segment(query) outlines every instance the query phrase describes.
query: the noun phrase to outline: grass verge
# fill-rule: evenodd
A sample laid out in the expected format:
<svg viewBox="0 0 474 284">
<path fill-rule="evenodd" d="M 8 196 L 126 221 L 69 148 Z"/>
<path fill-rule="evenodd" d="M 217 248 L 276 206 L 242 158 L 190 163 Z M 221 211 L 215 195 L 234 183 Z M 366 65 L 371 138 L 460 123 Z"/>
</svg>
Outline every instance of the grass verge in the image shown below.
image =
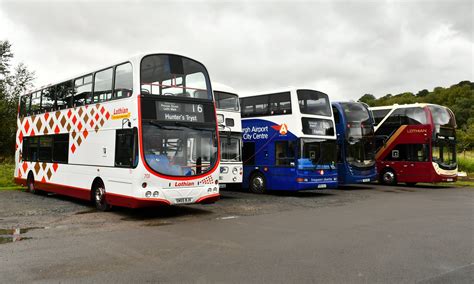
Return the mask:
<svg viewBox="0 0 474 284">
<path fill-rule="evenodd" d="M 14 163 L 5 162 L 0 164 L 0 190 L 14 190 L 21 189 L 22 187 L 15 184 L 13 180 L 13 174 L 15 166 Z"/>
</svg>

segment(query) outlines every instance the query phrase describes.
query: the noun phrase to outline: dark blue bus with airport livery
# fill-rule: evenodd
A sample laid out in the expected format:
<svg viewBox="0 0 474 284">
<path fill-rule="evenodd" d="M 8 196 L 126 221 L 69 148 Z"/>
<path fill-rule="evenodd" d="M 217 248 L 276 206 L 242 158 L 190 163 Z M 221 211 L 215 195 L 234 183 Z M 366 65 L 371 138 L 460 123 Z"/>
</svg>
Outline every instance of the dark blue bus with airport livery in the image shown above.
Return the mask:
<svg viewBox="0 0 474 284">
<path fill-rule="evenodd" d="M 243 151 L 243 159 L 244 169 L 242 187 L 246 188 L 255 193 L 262 193 L 268 190 L 286 190 L 293 191 L 314 189 L 333 188 L 337 187 L 336 148 L 337 148 L 333 114 L 328 96 L 321 92 L 308 89 L 285 89 L 274 92 L 270 92 L 241 98 Z"/>
<path fill-rule="evenodd" d="M 337 155 L 338 181 L 340 185 L 344 184 L 365 183 L 377 180 L 377 174 L 375 156 L 375 143 L 373 118 L 368 108 L 365 104 L 358 102 L 333 102 L 332 105 L 336 128 L 338 148 Z"/>
</svg>

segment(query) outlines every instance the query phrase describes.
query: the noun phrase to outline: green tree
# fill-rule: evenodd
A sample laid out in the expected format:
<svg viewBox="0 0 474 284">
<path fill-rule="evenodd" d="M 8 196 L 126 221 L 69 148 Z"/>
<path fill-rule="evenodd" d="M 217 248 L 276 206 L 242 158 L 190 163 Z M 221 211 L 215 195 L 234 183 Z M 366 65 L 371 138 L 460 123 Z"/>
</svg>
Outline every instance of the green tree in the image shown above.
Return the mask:
<svg viewBox="0 0 474 284">
<path fill-rule="evenodd" d="M 376 99 L 374 95 L 370 94 L 366 94 L 364 95 L 360 98 L 359 99 L 358 101 L 361 102 L 365 103 L 370 106 L 373 106 L 373 104 Z"/>
<path fill-rule="evenodd" d="M 18 97 L 28 89 L 32 87 L 32 83 L 34 79 L 34 72 L 29 71 L 27 67 L 22 63 L 18 64 L 12 71 L 10 63 L 13 57 L 13 53 L 11 49 L 11 44 L 7 41 L 0 41 L 0 116 L 2 119 L 2 127 L 0 127 L 0 158 L 2 159 L 9 156 L 12 156 L 14 152 L 17 125 L 16 121 L 17 115 Z"/>
<path fill-rule="evenodd" d="M 366 102 L 369 98 L 370 100 L 369 106 L 378 106 L 398 104 L 406 104 L 418 102 L 423 103 L 430 103 L 443 105 L 451 109 L 455 115 L 458 128 L 458 143 L 459 147 L 468 147 L 468 149 L 474 148 L 471 138 L 474 139 L 474 130 L 472 130 L 474 123 L 474 82 L 468 81 L 462 81 L 447 88 L 441 87 L 437 87 L 430 91 L 423 89 L 415 94 L 408 92 L 395 95 L 390 94 L 377 98 L 371 95 L 364 95 L 358 100 Z"/>
</svg>

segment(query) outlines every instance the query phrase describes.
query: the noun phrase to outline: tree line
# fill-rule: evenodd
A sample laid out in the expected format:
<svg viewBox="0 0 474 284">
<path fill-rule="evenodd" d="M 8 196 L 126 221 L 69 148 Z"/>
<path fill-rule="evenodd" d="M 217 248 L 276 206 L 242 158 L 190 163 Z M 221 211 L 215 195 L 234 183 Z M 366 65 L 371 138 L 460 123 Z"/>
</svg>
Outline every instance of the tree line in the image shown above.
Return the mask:
<svg viewBox="0 0 474 284">
<path fill-rule="evenodd" d="M 425 103 L 431 103 L 446 106 L 452 110 L 455 115 L 457 124 L 457 140 L 458 150 L 462 151 L 466 150 L 470 150 L 474 148 L 474 82 L 468 81 L 462 81 L 447 88 L 437 87 L 430 91 L 426 89 L 420 91 L 416 93 L 407 92 L 395 95 L 390 94 L 377 98 L 371 94 L 366 94 L 359 98 L 359 101 L 366 103 L 370 106 L 383 106 L 396 104 Z"/>
<path fill-rule="evenodd" d="M 15 148 L 16 138 L 18 100 L 20 95 L 28 89 L 33 88 L 33 81 L 35 78 L 35 73 L 29 70 L 26 65 L 22 63 L 12 66 L 11 62 L 14 56 L 11 44 L 7 41 L 0 41 L 0 120 L 0 162 L 7 158 L 13 157 Z"/>
<path fill-rule="evenodd" d="M 390 94 L 377 98 L 371 94 L 365 94 L 358 100 L 371 106 L 377 106 L 397 104 L 405 104 L 418 102 L 423 103 L 432 103 L 447 106 L 454 112 L 458 126 L 457 134 L 458 140 L 458 148 L 461 150 L 469 150 L 474 148 L 474 82 L 466 81 L 462 81 L 447 88 L 437 87 L 430 91 L 425 89 L 420 91 L 415 94 L 410 92 L 403 93 L 395 95 Z M 13 156 L 15 147 L 15 139 L 17 124 L 16 120 L 17 114 L 19 96 L 27 90 L 33 87 L 33 82 L 35 78 L 35 73 L 29 70 L 26 65 L 22 63 L 12 66 L 11 62 L 14 56 L 11 43 L 8 41 L 0 41 L 0 118 L 2 119 L 0 130 L 0 161 Z"/>
</svg>

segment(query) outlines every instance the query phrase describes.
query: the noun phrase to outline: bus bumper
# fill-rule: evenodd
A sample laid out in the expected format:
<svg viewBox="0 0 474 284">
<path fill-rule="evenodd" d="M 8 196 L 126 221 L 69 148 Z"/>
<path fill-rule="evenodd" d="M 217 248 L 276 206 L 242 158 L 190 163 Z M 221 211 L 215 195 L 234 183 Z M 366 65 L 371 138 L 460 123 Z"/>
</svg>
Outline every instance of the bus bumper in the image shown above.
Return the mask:
<svg viewBox="0 0 474 284">
<path fill-rule="evenodd" d="M 311 190 L 320 189 L 333 188 L 337 188 L 338 186 L 337 176 L 333 176 L 335 177 L 327 177 L 323 178 L 317 177 L 319 178 L 298 177 L 296 181 L 296 190 Z"/>
<path fill-rule="evenodd" d="M 349 184 L 368 183 L 373 182 L 377 180 L 377 173 L 375 172 L 376 173 L 372 173 L 369 175 L 346 175 L 343 181 L 340 180 L 339 183 L 342 184 Z"/>
<path fill-rule="evenodd" d="M 457 175 L 449 176 L 439 175 L 435 175 L 435 177 L 433 181 L 434 183 L 447 182 L 456 182 L 458 178 Z"/>
</svg>

